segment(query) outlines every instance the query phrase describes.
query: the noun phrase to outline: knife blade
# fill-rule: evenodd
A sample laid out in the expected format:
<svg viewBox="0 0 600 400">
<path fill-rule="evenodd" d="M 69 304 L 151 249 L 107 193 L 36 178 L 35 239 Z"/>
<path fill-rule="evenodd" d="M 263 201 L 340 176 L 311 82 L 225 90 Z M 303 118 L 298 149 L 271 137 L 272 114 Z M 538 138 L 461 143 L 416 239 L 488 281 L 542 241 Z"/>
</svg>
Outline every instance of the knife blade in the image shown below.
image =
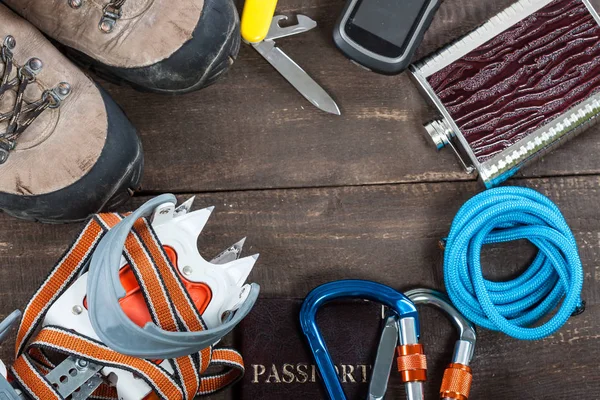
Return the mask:
<svg viewBox="0 0 600 400">
<path fill-rule="evenodd" d="M 341 115 L 339 108 L 333 99 L 296 63 L 279 48 L 275 44 L 273 40 L 264 40 L 258 43 L 253 43 L 252 46 L 299 92 L 311 103 L 320 109 L 329 113 L 337 115 Z"/>
</svg>

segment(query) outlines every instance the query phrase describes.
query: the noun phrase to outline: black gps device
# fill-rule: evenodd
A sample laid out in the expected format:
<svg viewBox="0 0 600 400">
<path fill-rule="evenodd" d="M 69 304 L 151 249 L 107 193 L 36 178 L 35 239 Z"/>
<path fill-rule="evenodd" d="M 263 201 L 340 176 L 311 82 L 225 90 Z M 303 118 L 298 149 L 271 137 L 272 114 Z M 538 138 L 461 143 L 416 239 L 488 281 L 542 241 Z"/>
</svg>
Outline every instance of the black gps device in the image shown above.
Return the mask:
<svg viewBox="0 0 600 400">
<path fill-rule="evenodd" d="M 375 72 L 392 75 L 400 73 L 406 69 L 439 7 L 441 0 L 348 0 L 341 16 L 338 20 L 334 30 L 334 40 L 337 46 L 347 57 L 361 65 Z"/>
</svg>

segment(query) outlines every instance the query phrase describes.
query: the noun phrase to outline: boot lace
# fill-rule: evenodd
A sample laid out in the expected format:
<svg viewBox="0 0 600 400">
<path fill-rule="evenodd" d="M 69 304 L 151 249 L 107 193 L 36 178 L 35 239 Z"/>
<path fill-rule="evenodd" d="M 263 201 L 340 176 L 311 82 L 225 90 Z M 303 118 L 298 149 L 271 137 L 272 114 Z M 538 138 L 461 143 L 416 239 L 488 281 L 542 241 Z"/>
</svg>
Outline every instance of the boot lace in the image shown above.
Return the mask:
<svg viewBox="0 0 600 400">
<path fill-rule="evenodd" d="M 1 61 L 4 65 L 4 70 L 0 83 L 0 103 L 8 91 L 16 90 L 16 99 L 12 110 L 5 113 L 0 112 L 0 123 L 7 122 L 7 126 L 4 132 L 0 132 L 0 164 L 5 163 L 11 151 L 15 148 L 18 137 L 48 108 L 58 108 L 63 100 L 70 94 L 71 88 L 68 83 L 62 82 L 53 89 L 45 90 L 39 100 L 29 103 L 24 100 L 24 94 L 27 87 L 36 80 L 36 76 L 42 71 L 43 63 L 39 58 L 31 58 L 22 67 L 17 67 L 13 62 L 13 51 L 16 46 L 16 39 L 10 35 L 5 37 L 0 52 Z M 11 78 L 12 72 L 16 67 L 16 76 Z"/>
<path fill-rule="evenodd" d="M 99 25 L 99 29 L 104 33 L 109 33 L 113 31 L 115 26 L 117 22 L 122 16 L 122 8 L 126 1 L 127 0 L 111 0 L 103 7 L 103 15 L 100 21 Z M 68 4 L 75 9 L 79 9 L 83 4 L 84 0 L 68 0 Z"/>
</svg>

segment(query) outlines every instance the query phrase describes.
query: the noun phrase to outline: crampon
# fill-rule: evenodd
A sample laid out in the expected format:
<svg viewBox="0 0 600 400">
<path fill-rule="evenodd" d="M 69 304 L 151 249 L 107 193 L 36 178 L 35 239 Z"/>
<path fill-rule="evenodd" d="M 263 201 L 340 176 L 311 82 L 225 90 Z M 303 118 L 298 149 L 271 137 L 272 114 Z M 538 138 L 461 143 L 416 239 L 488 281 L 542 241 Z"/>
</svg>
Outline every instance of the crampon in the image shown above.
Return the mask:
<svg viewBox="0 0 600 400">
<path fill-rule="evenodd" d="M 57 399 L 190 400 L 199 395 L 211 394 L 237 382 L 245 372 L 242 356 L 235 349 L 215 347 L 250 311 L 258 297 L 259 285 L 245 283 L 257 259 L 257 255 L 240 258 L 244 240 L 239 241 L 209 262 L 201 257 L 197 248 L 197 239 L 212 211 L 213 207 L 191 212 L 192 198 L 178 207 L 174 195 L 162 195 L 147 202 L 133 213 L 125 215 L 114 213 L 99 214 L 90 219 L 72 245 L 62 256 L 24 310 L 17 332 L 14 364 L 7 370 L 0 361 L 0 399 Z M 10 326 L 18 322 L 20 314 L 17 310 L 0 325 L 0 342 L 10 331 Z"/>
</svg>

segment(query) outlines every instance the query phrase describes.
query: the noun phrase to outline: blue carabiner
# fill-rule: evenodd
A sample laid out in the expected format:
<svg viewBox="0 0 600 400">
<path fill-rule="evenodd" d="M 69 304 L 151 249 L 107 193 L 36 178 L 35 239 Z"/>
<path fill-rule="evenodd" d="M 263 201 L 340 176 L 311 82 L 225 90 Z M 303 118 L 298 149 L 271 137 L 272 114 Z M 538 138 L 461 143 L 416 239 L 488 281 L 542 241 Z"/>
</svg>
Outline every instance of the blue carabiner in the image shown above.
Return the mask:
<svg viewBox="0 0 600 400">
<path fill-rule="evenodd" d="M 367 299 L 384 305 L 396 313 L 400 322 L 400 341 L 402 345 L 416 344 L 420 335 L 417 309 L 413 303 L 404 295 L 386 285 L 364 280 L 341 280 L 322 285 L 311 291 L 304 301 L 300 313 L 300 321 L 303 332 L 307 339 L 312 351 L 318 368 L 330 399 L 335 400 L 346 400 L 345 394 L 339 380 L 332 360 L 323 337 L 316 323 L 316 315 L 319 308 L 328 302 L 339 299 L 352 298 Z"/>
</svg>

